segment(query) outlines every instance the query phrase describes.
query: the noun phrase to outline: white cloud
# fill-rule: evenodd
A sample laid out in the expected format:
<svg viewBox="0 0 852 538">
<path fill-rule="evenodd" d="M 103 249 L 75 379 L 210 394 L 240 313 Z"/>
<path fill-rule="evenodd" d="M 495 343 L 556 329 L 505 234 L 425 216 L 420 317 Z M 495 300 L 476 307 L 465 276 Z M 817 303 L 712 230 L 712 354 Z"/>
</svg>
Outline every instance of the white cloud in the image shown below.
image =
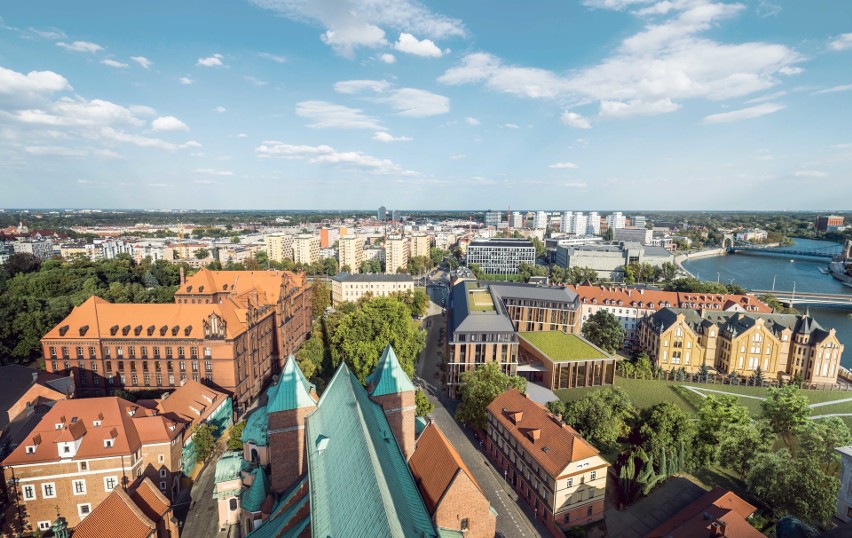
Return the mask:
<svg viewBox="0 0 852 538">
<path fill-rule="evenodd" d="M 132 60 L 137 63 L 141 66 L 146 69 L 149 69 L 150 67 L 153 63 L 152 61 L 143 56 L 132 56 L 131 59 Z"/>
<path fill-rule="evenodd" d="M 480 125 L 480 121 L 478 119 L 471 117 L 466 117 L 464 121 L 469 125 L 472 126 L 476 126 Z"/>
<path fill-rule="evenodd" d="M 253 76 L 245 76 L 244 79 L 245 80 L 251 84 L 257 87 L 262 87 L 268 85 L 268 83 L 267 82 L 257 78 Z"/>
<path fill-rule="evenodd" d="M 587 188 L 588 186 L 589 185 L 585 182 L 579 181 L 581 182 L 571 182 L 565 183 L 564 187 L 571 188 Z"/>
<path fill-rule="evenodd" d="M 381 93 L 387 90 L 391 87 L 391 84 L 385 80 L 349 80 L 335 83 L 334 90 L 339 93 L 348 94 L 353 94 L 368 90 Z"/>
<path fill-rule="evenodd" d="M 59 39 L 63 39 L 67 37 L 65 33 L 60 30 L 55 28 L 48 30 L 40 30 L 32 27 L 27 29 L 32 33 L 42 38 L 54 40 Z"/>
<path fill-rule="evenodd" d="M 774 3 L 767 0 L 760 0 L 757 10 L 758 15 L 764 18 L 777 16 L 784 9 L 779 5 Z"/>
<path fill-rule="evenodd" d="M 773 103 L 766 103 L 746 108 L 722 113 L 709 115 L 703 118 L 702 124 L 712 124 L 727 123 L 747 119 L 751 119 L 774 113 L 785 108 L 784 105 Z"/>
<path fill-rule="evenodd" d="M 638 5 L 651 3 L 655 0 L 582 0 L 582 4 L 588 7 L 596 8 L 600 9 L 621 10 Z M 664 4 L 668 2 L 660 2 Z"/>
<path fill-rule="evenodd" d="M 27 94 L 32 95 L 53 93 L 64 90 L 69 90 L 73 89 L 67 79 L 57 73 L 50 71 L 32 71 L 26 74 L 20 73 L 6 68 L 0 67 L 0 94 L 14 95 L 17 94 Z"/>
<path fill-rule="evenodd" d="M 139 147 L 159 149 L 173 151 L 181 147 L 177 145 L 160 139 L 133 134 L 117 130 L 111 127 L 103 127 L 98 134 L 100 138 L 104 140 L 135 145 Z"/>
<path fill-rule="evenodd" d="M 286 57 L 265 52 L 262 52 L 257 55 L 262 58 L 272 61 L 279 64 L 282 64 L 286 62 Z"/>
<path fill-rule="evenodd" d="M 792 76 L 800 74 L 805 71 L 802 67 L 784 66 L 779 69 L 779 73 L 788 76 Z"/>
<path fill-rule="evenodd" d="M 836 51 L 841 51 L 846 50 L 852 48 L 852 33 L 846 33 L 838 36 L 828 44 L 830 48 Z"/>
<path fill-rule="evenodd" d="M 182 148 L 201 148 L 202 146 L 203 145 L 198 142 L 193 140 L 191 140 L 179 146 Z"/>
<path fill-rule="evenodd" d="M 356 50 L 361 47 L 373 48 L 387 45 L 384 27 L 402 32 L 408 32 L 434 39 L 465 36 L 465 30 L 461 21 L 435 13 L 417 0 L 373 0 L 366 2 L 355 0 L 332 0 L 324 2 L 312 2 L 304 0 L 250 0 L 253 4 L 273 11 L 293 20 L 320 24 L 325 29 L 320 38 L 338 53 L 346 57 L 353 57 Z"/>
<path fill-rule="evenodd" d="M 494 55 L 482 52 L 469 54 L 438 78 L 439 82 L 450 85 L 481 84 L 494 91 L 527 98 L 554 100 L 569 107 L 599 101 L 603 112 L 622 116 L 670 112 L 680 105 L 679 100 L 700 98 L 718 100 L 740 97 L 771 88 L 779 83 L 778 76 L 796 74 L 798 69 L 795 65 L 804 59 L 801 55 L 786 46 L 767 42 L 721 43 L 701 35 L 725 20 L 733 18 L 744 10 L 745 5 L 714 3 L 709 0 L 666 0 L 655 4 L 658 9 L 634 13 L 646 22 L 642 30 L 628 37 L 601 63 L 562 74 L 534 67 L 510 65 Z M 616 10 L 649 3 L 623 0 L 592 0 L 586 5 Z"/>
<path fill-rule="evenodd" d="M 826 94 L 830 93 L 834 93 L 848 91 L 852 90 L 852 84 L 847 84 L 845 85 L 840 85 L 831 87 L 814 92 L 812 95 Z"/>
<path fill-rule="evenodd" d="M 186 76 L 182 77 L 178 79 L 181 85 L 192 85 L 194 82 L 190 77 Z"/>
<path fill-rule="evenodd" d="M 516 124 L 512 123 L 507 123 L 503 125 L 504 128 L 513 129 L 517 129 L 521 128 Z"/>
<path fill-rule="evenodd" d="M 591 129 L 591 124 L 588 119 L 585 118 L 579 114 L 573 112 L 565 111 L 561 116 L 561 122 L 571 127 L 583 129 Z"/>
<path fill-rule="evenodd" d="M 207 185 L 215 185 L 220 184 L 220 182 L 215 180 L 209 179 L 194 179 L 193 182 L 194 184 Z"/>
<path fill-rule="evenodd" d="M 173 116 L 164 116 L 157 118 L 151 122 L 152 130 L 156 132 L 169 131 L 188 131 L 189 127 L 185 123 Z"/>
<path fill-rule="evenodd" d="M 71 43 L 59 42 L 56 45 L 68 51 L 86 53 L 95 53 L 103 50 L 103 47 L 95 43 L 84 41 L 75 41 Z"/>
<path fill-rule="evenodd" d="M 812 170 L 799 170 L 794 173 L 794 177 L 815 178 L 825 177 L 829 174 L 821 171 Z"/>
<path fill-rule="evenodd" d="M 579 168 L 575 163 L 569 162 L 559 162 L 551 164 L 547 168 L 556 169 L 575 169 Z"/>
<path fill-rule="evenodd" d="M 385 130 L 377 118 L 365 115 L 361 109 L 356 109 L 323 101 L 312 100 L 297 103 L 296 110 L 296 115 L 311 120 L 307 127 L 316 128 L 370 129 L 375 130 Z"/>
<path fill-rule="evenodd" d="M 388 53 L 384 53 L 379 56 L 379 59 L 383 62 L 388 64 L 392 64 L 396 62 L 396 57 L 392 54 Z"/>
<path fill-rule="evenodd" d="M 22 123 L 60 127 L 95 127 L 104 125 L 125 124 L 139 127 L 145 124 L 130 109 L 105 100 L 95 99 L 90 101 L 80 98 L 63 97 L 47 106 L 37 109 L 23 109 L 14 113 L 13 117 Z"/>
<path fill-rule="evenodd" d="M 220 105 L 213 109 L 215 112 L 219 113 L 223 113 L 227 111 L 227 109 L 223 106 Z"/>
<path fill-rule="evenodd" d="M 454 154 L 450 156 L 449 159 L 454 161 L 459 160 L 465 159 L 468 156 L 465 154 Z"/>
<path fill-rule="evenodd" d="M 412 176 L 418 173 L 404 169 L 399 165 L 390 160 L 373 157 L 358 151 L 339 152 L 330 146 L 326 145 L 315 146 L 286 144 L 278 141 L 265 141 L 255 149 L 259 156 L 270 157 L 282 157 L 288 159 L 303 159 L 314 164 L 338 165 L 344 167 L 364 170 L 375 174 Z"/>
<path fill-rule="evenodd" d="M 193 173 L 209 175 L 218 176 L 234 176 L 234 172 L 225 170 L 220 170 L 205 168 L 198 168 L 193 170 Z"/>
<path fill-rule="evenodd" d="M 146 116 L 152 116 L 156 114 L 156 110 L 151 107 L 143 105 L 132 105 L 127 108 L 135 115 Z"/>
<path fill-rule="evenodd" d="M 601 117 L 621 118 L 634 116 L 651 115 L 672 112 L 681 107 L 667 98 L 651 102 L 638 100 L 622 101 L 601 101 L 600 106 L 600 113 Z"/>
<path fill-rule="evenodd" d="M 428 39 L 419 40 L 411 34 L 403 32 L 399 36 L 398 40 L 394 45 L 395 50 L 414 55 L 424 57 L 432 57 L 437 58 L 442 56 L 442 52 L 440 48 L 436 46 L 432 40 Z"/>
<path fill-rule="evenodd" d="M 245 133 L 238 133 L 237 136 L 237 138 L 244 139 L 248 137 L 249 136 Z"/>
<path fill-rule="evenodd" d="M 100 62 L 104 65 L 105 65 L 116 68 L 127 68 L 128 64 L 124 63 L 111 59 L 105 59 Z"/>
<path fill-rule="evenodd" d="M 212 67 L 222 67 L 225 65 L 222 60 L 223 55 L 217 53 L 205 58 L 199 58 L 196 64 L 197 66 Z"/>
<path fill-rule="evenodd" d="M 377 141 L 384 142 L 391 142 L 410 141 L 414 139 L 404 136 L 395 137 L 386 132 L 378 131 L 373 135 L 372 139 Z"/>
</svg>

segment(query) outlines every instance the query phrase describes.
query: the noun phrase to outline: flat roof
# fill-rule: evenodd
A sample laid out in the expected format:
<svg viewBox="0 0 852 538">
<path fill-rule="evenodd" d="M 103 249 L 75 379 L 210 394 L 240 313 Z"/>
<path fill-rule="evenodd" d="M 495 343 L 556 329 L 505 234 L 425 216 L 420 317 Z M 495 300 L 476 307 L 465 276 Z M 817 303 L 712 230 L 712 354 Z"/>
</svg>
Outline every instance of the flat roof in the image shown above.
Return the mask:
<svg viewBox="0 0 852 538">
<path fill-rule="evenodd" d="M 359 274 L 341 273 L 332 277 L 332 280 L 343 282 L 413 282 L 413 277 L 406 274 Z"/>
<path fill-rule="evenodd" d="M 468 307 L 470 311 L 494 311 L 495 308 L 492 297 L 488 290 L 484 288 L 480 289 L 473 289 L 467 290 L 467 297 Z"/>
<path fill-rule="evenodd" d="M 519 336 L 531 344 L 553 361 L 558 362 L 576 361 L 611 358 L 611 356 L 599 348 L 590 343 L 581 337 L 573 334 L 568 334 L 562 331 L 543 331 L 541 332 L 520 332 Z"/>
<path fill-rule="evenodd" d="M 469 246 L 489 246 L 512 247 L 534 247 L 534 245 L 530 239 L 514 238 L 480 238 L 472 240 Z"/>
</svg>

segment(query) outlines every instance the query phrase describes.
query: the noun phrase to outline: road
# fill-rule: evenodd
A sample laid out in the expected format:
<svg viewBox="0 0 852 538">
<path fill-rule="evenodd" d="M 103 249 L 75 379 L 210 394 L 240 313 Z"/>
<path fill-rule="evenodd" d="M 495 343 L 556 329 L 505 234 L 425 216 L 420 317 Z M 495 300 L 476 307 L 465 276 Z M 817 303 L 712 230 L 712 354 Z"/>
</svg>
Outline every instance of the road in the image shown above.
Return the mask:
<svg viewBox="0 0 852 538">
<path fill-rule="evenodd" d="M 198 476 L 191 490 L 191 502 L 189 506 L 189 511 L 180 533 L 183 538 L 210 538 L 219 536 L 218 522 L 217 501 L 212 498 L 215 474 L 215 462 L 219 457 L 214 456 L 211 461 Z M 180 513 L 180 507 L 176 507 L 176 513 Z M 221 533 L 222 537 L 228 533 Z"/>
<path fill-rule="evenodd" d="M 490 463 L 481 449 L 479 441 L 474 438 L 471 430 L 462 428 L 453 418 L 458 402 L 447 399 L 441 385 L 440 370 L 441 359 L 436 353 L 445 353 L 446 329 L 446 319 L 441 313 L 441 305 L 432 303 L 423 326 L 427 328 L 427 343 L 416 368 L 418 377 L 417 384 L 424 389 L 435 408 L 432 414 L 432 418 L 456 449 L 483 490 L 493 508 L 498 512 L 497 521 L 497 535 L 508 538 L 548 536 L 544 526 L 534 520 L 532 513 L 523 502 L 519 504 L 517 495 L 505 482 L 502 476 Z M 430 292 L 430 297 L 439 298 L 446 298 L 447 288 L 442 293 L 438 288 Z"/>
</svg>

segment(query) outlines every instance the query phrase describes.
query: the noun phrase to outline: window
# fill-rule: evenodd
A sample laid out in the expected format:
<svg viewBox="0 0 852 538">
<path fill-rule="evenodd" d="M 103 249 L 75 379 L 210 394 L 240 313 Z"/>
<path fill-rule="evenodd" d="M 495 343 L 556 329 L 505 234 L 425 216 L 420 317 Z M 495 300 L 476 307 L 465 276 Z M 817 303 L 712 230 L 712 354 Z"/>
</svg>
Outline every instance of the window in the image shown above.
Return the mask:
<svg viewBox="0 0 852 538">
<path fill-rule="evenodd" d="M 567 487 L 572 487 L 573 483 L 573 478 L 568 478 L 567 481 Z"/>
<path fill-rule="evenodd" d="M 43 531 L 50 530 L 51 526 L 51 522 L 49 520 L 45 521 L 39 521 L 38 524 L 38 529 Z"/>
<path fill-rule="evenodd" d="M 112 491 L 117 485 L 117 476 L 109 476 L 104 478 L 104 487 L 106 492 Z"/>
<path fill-rule="evenodd" d="M 587 508 L 587 516 L 591 516 L 593 510 L 591 506 Z"/>
<path fill-rule="evenodd" d="M 72 481 L 74 495 L 81 495 L 86 494 L 86 483 L 85 479 L 77 479 Z"/>
<path fill-rule="evenodd" d="M 469 526 L 469 519 L 467 518 L 462 518 L 460 522 L 460 527 L 462 531 L 464 531 L 468 530 Z"/>
<path fill-rule="evenodd" d="M 49 348 L 50 357 L 54 359 L 58 357 L 57 356 L 56 348 L 52 346 Z"/>
<path fill-rule="evenodd" d="M 56 494 L 55 483 L 50 482 L 48 483 L 44 483 L 41 485 L 42 489 L 43 498 L 55 498 Z"/>
<path fill-rule="evenodd" d="M 88 470 L 87 462 L 85 461 L 82 461 L 78 462 L 78 469 L 80 472 L 84 472 Z"/>
<path fill-rule="evenodd" d="M 161 455 L 158 455 L 158 462 L 160 463 L 164 463 L 165 459 L 165 457 L 163 454 L 159 454 Z M 161 471 L 161 476 L 165 476 L 162 473 L 165 471 Z"/>
<path fill-rule="evenodd" d="M 36 491 L 34 485 L 26 485 L 22 487 L 23 497 L 25 501 L 36 500 Z"/>
<path fill-rule="evenodd" d="M 159 486 L 160 489 L 164 491 L 165 491 L 167 484 L 165 481 L 160 481 Z"/>
<path fill-rule="evenodd" d="M 159 473 L 161 478 L 165 478 L 167 476 L 167 472 L 166 469 L 161 469 Z"/>
<path fill-rule="evenodd" d="M 79 504 L 77 505 L 78 509 L 78 514 L 81 519 L 86 517 L 91 511 L 91 507 L 90 504 L 86 503 L 84 504 Z"/>
<path fill-rule="evenodd" d="M 231 498 L 229 502 L 229 509 L 232 511 L 236 511 L 238 508 L 238 503 L 236 498 Z"/>
<path fill-rule="evenodd" d="M 590 481 L 592 481 L 596 479 L 596 471 L 591 471 L 590 476 Z"/>
</svg>

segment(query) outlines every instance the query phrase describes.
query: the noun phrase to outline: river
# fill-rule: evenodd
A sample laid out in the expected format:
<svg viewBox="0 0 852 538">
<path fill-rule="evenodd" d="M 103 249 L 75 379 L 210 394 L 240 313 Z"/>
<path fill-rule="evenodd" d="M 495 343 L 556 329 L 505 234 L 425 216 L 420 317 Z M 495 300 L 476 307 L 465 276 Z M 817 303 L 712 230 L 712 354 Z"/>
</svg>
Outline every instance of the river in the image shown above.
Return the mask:
<svg viewBox="0 0 852 538">
<path fill-rule="evenodd" d="M 794 290 L 804 292 L 840 293 L 852 295 L 852 288 L 846 287 L 829 275 L 823 275 L 818 271 L 818 267 L 827 265 L 827 259 L 816 259 L 797 258 L 791 263 L 789 257 L 762 255 L 737 254 L 692 260 L 683 263 L 684 267 L 698 278 L 709 281 L 732 282 L 748 289 L 773 289 L 780 290 Z M 811 315 L 826 329 L 833 328 L 837 329 L 838 339 L 846 347 L 841 362 L 843 366 L 852 369 L 852 319 L 849 315 L 852 310 L 828 308 L 810 308 Z M 804 239 L 795 239 L 796 246 L 805 249 L 810 249 L 834 245 L 830 242 Z"/>
</svg>

